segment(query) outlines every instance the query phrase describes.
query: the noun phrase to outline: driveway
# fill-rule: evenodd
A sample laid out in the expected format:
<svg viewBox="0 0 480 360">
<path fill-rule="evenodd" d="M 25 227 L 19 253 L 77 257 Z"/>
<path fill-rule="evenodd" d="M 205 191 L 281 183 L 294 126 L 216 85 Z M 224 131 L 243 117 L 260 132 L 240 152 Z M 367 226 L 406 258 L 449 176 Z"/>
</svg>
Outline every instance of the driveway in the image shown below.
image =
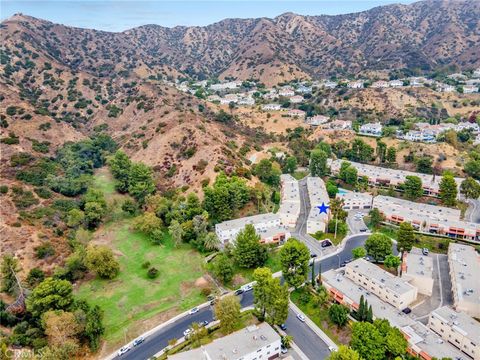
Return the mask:
<svg viewBox="0 0 480 360">
<path fill-rule="evenodd" d="M 470 199 L 465 202 L 467 202 L 469 206 L 466 211 L 465 213 L 464 220 L 467 221 L 476 223 L 480 223 L 480 200 L 476 200 Z"/>
</svg>

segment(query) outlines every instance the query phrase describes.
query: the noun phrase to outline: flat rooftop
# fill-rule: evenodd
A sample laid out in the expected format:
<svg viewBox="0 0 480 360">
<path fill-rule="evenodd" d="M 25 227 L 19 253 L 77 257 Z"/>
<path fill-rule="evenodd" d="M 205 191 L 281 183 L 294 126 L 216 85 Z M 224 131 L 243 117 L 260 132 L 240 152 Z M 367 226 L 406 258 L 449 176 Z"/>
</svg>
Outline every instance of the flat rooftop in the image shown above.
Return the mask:
<svg viewBox="0 0 480 360">
<path fill-rule="evenodd" d="M 470 359 L 469 357 L 445 341 L 439 336 L 420 322 L 414 322 L 413 324 L 401 328 L 401 331 L 408 335 L 409 337 L 408 341 L 412 344 L 414 344 L 432 357 L 435 357 L 439 359 L 443 358 L 460 359 Z"/>
<path fill-rule="evenodd" d="M 359 176 L 366 176 L 378 180 L 389 180 L 393 183 L 404 183 L 406 176 L 416 176 L 420 178 L 424 187 L 428 187 L 438 190 L 441 179 L 441 176 L 434 176 L 430 174 L 425 174 L 402 170 L 386 168 L 349 161 L 357 170 Z M 337 159 L 335 160 L 330 160 L 329 163 L 333 171 L 337 171 L 340 169 L 341 163 L 346 160 Z M 459 186 L 464 179 L 456 177 L 455 180 L 458 186 Z"/>
<path fill-rule="evenodd" d="M 372 195 L 369 193 L 359 192 L 355 192 L 343 189 L 335 195 L 338 199 L 342 199 L 346 202 L 352 201 L 356 201 L 360 202 L 369 203 L 372 201 Z"/>
<path fill-rule="evenodd" d="M 279 214 L 267 213 L 263 214 L 255 215 L 227 221 L 220 223 L 216 225 L 216 229 L 223 231 L 226 230 L 230 230 L 234 229 L 243 228 L 248 224 L 256 225 L 257 224 L 264 223 L 272 221 L 280 221 Z"/>
<path fill-rule="evenodd" d="M 283 184 L 282 182 L 281 195 L 281 202 L 300 202 L 300 195 L 298 182 L 284 182 Z"/>
<path fill-rule="evenodd" d="M 451 290 L 457 292 L 457 297 L 459 301 L 464 301 L 478 304 L 480 307 L 480 283 L 479 279 L 480 269 L 480 257 L 473 247 L 456 243 L 450 243 L 449 246 L 448 252 L 451 276 L 455 278 L 456 288 L 455 287 Z"/>
<path fill-rule="evenodd" d="M 445 323 L 454 328 L 458 330 L 466 336 L 477 344 L 480 344 L 480 322 L 477 321 L 464 312 L 458 312 L 448 306 L 445 306 L 435 310 L 430 314 L 436 317 Z"/>
<path fill-rule="evenodd" d="M 299 202 L 282 202 L 277 213 L 278 214 L 283 214 L 287 213 L 292 214 L 297 214 L 300 212 L 300 208 L 301 206 Z"/>
<path fill-rule="evenodd" d="M 404 252 L 404 260 L 408 268 L 403 272 L 409 275 L 431 278 L 433 279 L 433 258 L 428 256 L 423 255 L 421 250 L 417 248 L 413 248 L 409 253 Z"/>
<path fill-rule="evenodd" d="M 392 326 L 400 328 L 414 323 L 414 320 L 409 316 L 405 314 L 393 306 L 383 301 L 378 297 L 352 281 L 343 274 L 345 272 L 341 269 L 330 270 L 322 274 L 322 281 L 326 282 L 338 290 L 353 301 L 358 305 L 363 294 L 365 300 L 367 300 L 369 305 L 371 305 L 374 314 L 376 318 L 381 318 L 388 319 Z"/>
<path fill-rule="evenodd" d="M 208 359 L 215 360 L 236 360 L 241 358 L 246 355 L 256 352 L 257 350 L 275 342 L 280 342 L 280 336 L 275 332 L 271 326 L 264 322 L 257 326 L 253 325 L 216 340 L 200 348 L 192 350 L 169 356 L 169 359 L 176 360 Z"/>
<path fill-rule="evenodd" d="M 320 205 L 323 203 L 328 204 L 329 202 L 329 197 L 324 182 L 321 178 L 317 177 L 307 177 L 307 187 L 309 195 L 310 202 L 310 206 L 313 207 Z"/>
<path fill-rule="evenodd" d="M 369 262 L 364 259 L 357 259 L 352 262 L 347 264 L 345 268 L 350 268 L 354 271 L 362 274 L 367 277 L 371 279 L 375 282 L 389 289 L 393 292 L 399 294 L 406 293 L 416 288 L 401 278 L 397 277 L 375 265 Z"/>
</svg>

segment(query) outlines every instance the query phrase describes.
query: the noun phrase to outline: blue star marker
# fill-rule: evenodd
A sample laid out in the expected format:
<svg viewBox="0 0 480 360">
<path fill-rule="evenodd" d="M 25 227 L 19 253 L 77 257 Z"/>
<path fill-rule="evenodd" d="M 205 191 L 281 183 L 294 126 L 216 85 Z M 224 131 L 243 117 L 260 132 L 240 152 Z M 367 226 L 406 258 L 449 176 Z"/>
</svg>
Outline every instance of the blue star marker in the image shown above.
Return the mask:
<svg viewBox="0 0 480 360">
<path fill-rule="evenodd" d="M 324 202 L 321 202 L 323 203 L 319 206 L 316 206 L 316 209 L 317 207 L 320 211 L 320 214 L 324 213 L 327 214 L 328 212 L 329 207 L 327 204 L 326 206 Z"/>
</svg>

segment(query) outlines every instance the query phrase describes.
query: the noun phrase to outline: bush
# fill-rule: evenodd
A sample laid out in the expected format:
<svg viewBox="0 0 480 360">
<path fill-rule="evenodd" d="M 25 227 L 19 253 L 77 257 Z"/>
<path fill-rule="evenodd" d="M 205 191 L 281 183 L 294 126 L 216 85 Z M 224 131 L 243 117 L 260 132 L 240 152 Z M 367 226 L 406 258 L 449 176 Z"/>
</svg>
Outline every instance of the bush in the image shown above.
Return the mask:
<svg viewBox="0 0 480 360">
<path fill-rule="evenodd" d="M 150 267 L 147 273 L 147 276 L 151 279 L 153 279 L 157 277 L 159 272 L 155 267 Z"/>
<path fill-rule="evenodd" d="M 42 259 L 46 258 L 47 257 L 52 256 L 56 253 L 55 252 L 51 244 L 49 243 L 45 243 L 35 248 L 36 256 L 37 258 Z"/>
<path fill-rule="evenodd" d="M 8 186 L 6 185 L 1 185 L 0 188 L 0 194 L 4 194 L 8 193 Z"/>
<path fill-rule="evenodd" d="M 44 187 L 34 188 L 35 193 L 41 198 L 43 199 L 47 199 L 51 198 L 52 194 L 52 192 L 46 188 Z"/>
<path fill-rule="evenodd" d="M 142 268 L 146 269 L 150 267 L 151 263 L 150 261 L 146 261 L 142 264 Z"/>
<path fill-rule="evenodd" d="M 39 203 L 38 199 L 34 197 L 33 193 L 30 191 L 26 191 L 19 187 L 13 187 L 12 190 L 14 194 L 13 199 L 13 201 L 15 205 L 18 209 L 25 209 L 33 205 L 35 205 Z"/>
<path fill-rule="evenodd" d="M 10 159 L 10 165 L 13 167 L 26 165 L 31 162 L 34 158 L 31 154 L 27 153 L 20 152 L 20 153 L 13 154 Z"/>
</svg>

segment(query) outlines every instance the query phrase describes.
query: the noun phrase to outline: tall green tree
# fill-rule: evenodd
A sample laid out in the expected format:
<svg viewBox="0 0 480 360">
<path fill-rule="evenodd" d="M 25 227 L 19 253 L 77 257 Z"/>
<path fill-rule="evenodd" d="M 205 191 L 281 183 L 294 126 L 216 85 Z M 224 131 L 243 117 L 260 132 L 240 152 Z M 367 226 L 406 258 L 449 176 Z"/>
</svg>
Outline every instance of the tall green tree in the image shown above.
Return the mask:
<svg viewBox="0 0 480 360">
<path fill-rule="evenodd" d="M 240 318 L 240 311 L 241 307 L 237 296 L 229 295 L 219 300 L 216 304 L 214 310 L 216 318 L 220 321 L 220 328 L 223 334 L 228 334 L 233 332 Z"/>
<path fill-rule="evenodd" d="M 373 324 L 366 322 L 357 322 L 352 325 L 352 335 L 350 343 L 351 348 L 358 352 L 358 353 L 362 359 L 377 360 L 385 360 L 385 349 L 382 345 L 384 339 L 379 331 Z"/>
<path fill-rule="evenodd" d="M 352 254 L 354 259 L 357 259 L 365 257 L 367 254 L 367 253 L 364 247 L 357 247 L 353 249 L 352 250 Z"/>
<path fill-rule="evenodd" d="M 369 213 L 370 223 L 374 228 L 378 228 L 385 219 L 385 218 L 378 208 L 373 208 Z"/>
<path fill-rule="evenodd" d="M 129 183 L 128 192 L 138 201 L 143 204 L 147 196 L 155 192 L 155 182 L 154 182 L 152 169 L 146 165 L 142 163 L 132 163 L 130 170 L 129 177 Z"/>
<path fill-rule="evenodd" d="M 255 167 L 255 175 L 257 175 L 261 181 L 272 186 L 278 186 L 280 182 L 280 178 L 281 172 L 279 168 L 277 163 L 273 163 L 270 159 L 262 159 Z"/>
<path fill-rule="evenodd" d="M 294 156 L 288 156 L 286 159 L 285 164 L 283 170 L 285 173 L 292 174 L 296 171 L 297 167 L 297 158 Z"/>
<path fill-rule="evenodd" d="M 403 251 L 411 251 L 412 248 L 415 240 L 415 235 L 413 226 L 410 223 L 406 222 L 402 222 L 399 227 L 397 234 L 397 250 L 400 251 L 403 249 Z"/>
<path fill-rule="evenodd" d="M 280 250 L 280 258 L 283 276 L 288 285 L 297 288 L 305 282 L 307 278 L 309 265 L 308 267 L 310 256 L 310 252 L 306 245 L 291 237 Z"/>
<path fill-rule="evenodd" d="M 172 238 L 175 247 L 178 247 L 179 244 L 181 244 L 184 233 L 183 229 L 181 225 L 177 220 L 173 220 L 168 228 Z"/>
<path fill-rule="evenodd" d="M 256 283 L 254 286 L 254 303 L 257 314 L 262 319 L 266 319 L 270 322 L 276 324 L 281 324 L 285 322 L 288 316 L 288 303 L 289 295 L 287 285 L 281 285 L 279 278 L 273 278 L 271 270 L 267 268 L 259 268 L 254 271 L 254 279 Z"/>
<path fill-rule="evenodd" d="M 406 176 L 406 179 L 403 185 L 404 191 L 404 193 L 407 199 L 411 200 L 415 200 L 423 196 L 424 191 L 422 185 L 422 180 L 417 176 L 412 176 L 414 175 L 410 176 Z"/>
<path fill-rule="evenodd" d="M 387 147 L 386 143 L 385 143 L 379 139 L 377 139 L 376 144 L 376 155 L 379 160 L 380 163 L 384 163 L 386 159 Z"/>
<path fill-rule="evenodd" d="M 234 275 L 234 267 L 233 263 L 229 257 L 223 253 L 222 253 L 216 257 L 213 262 L 213 271 L 216 277 L 221 280 L 224 284 L 229 283 L 232 279 Z"/>
<path fill-rule="evenodd" d="M 72 285 L 69 281 L 63 280 L 59 280 L 49 277 L 44 280 L 36 287 L 34 289 L 26 301 L 27 310 L 36 318 L 40 318 L 43 313 L 50 310 L 68 310 L 73 302 L 73 290 Z"/>
<path fill-rule="evenodd" d="M 120 270 L 120 266 L 118 262 L 115 258 L 111 249 L 105 246 L 99 245 L 94 246 L 90 245 L 86 250 L 85 263 L 89 270 L 94 271 L 99 277 L 107 279 L 111 279 L 115 278 L 118 274 Z"/>
<path fill-rule="evenodd" d="M 10 295 L 14 294 L 17 283 L 15 275 L 20 269 L 18 259 L 8 254 L 2 255 L 2 261 L 0 269 L 1 274 L 2 278 L 1 287 L 1 291 L 6 293 Z"/>
<path fill-rule="evenodd" d="M 458 191 L 457 190 L 457 185 L 454 178 L 452 174 L 446 172 L 442 178 L 439 185 L 439 196 L 443 203 L 448 206 L 452 206 L 456 205 L 456 199 Z"/>
<path fill-rule="evenodd" d="M 391 269 L 397 269 L 399 265 L 400 267 L 401 262 L 400 258 L 398 256 L 392 255 L 387 255 L 385 258 L 384 263 L 385 267 Z"/>
<path fill-rule="evenodd" d="M 340 327 L 342 327 L 347 324 L 348 320 L 349 309 L 343 305 L 339 304 L 332 304 L 329 308 L 328 313 L 330 320 L 335 324 Z"/>
<path fill-rule="evenodd" d="M 387 236 L 383 234 L 379 233 L 374 233 L 368 237 L 365 243 L 365 247 L 367 254 L 373 258 L 376 262 L 383 261 L 387 255 L 392 254 L 392 240 Z"/>
<path fill-rule="evenodd" d="M 387 162 L 390 164 L 395 164 L 396 162 L 397 151 L 396 150 L 394 147 L 388 147 L 386 157 Z"/>
<path fill-rule="evenodd" d="M 464 180 L 463 180 L 460 186 L 460 192 L 468 199 L 478 199 L 480 196 L 480 185 L 476 180 L 471 177 L 468 177 Z"/>
<path fill-rule="evenodd" d="M 127 155 L 123 151 L 118 150 L 114 155 L 108 162 L 112 173 L 116 181 L 115 186 L 118 191 L 122 193 L 128 192 L 129 185 L 129 181 L 131 162 Z"/>
<path fill-rule="evenodd" d="M 324 150 L 319 149 L 315 149 L 311 151 L 310 156 L 310 163 L 309 167 L 311 175 L 312 176 L 324 176 L 326 175 L 328 170 L 327 165 L 327 161 L 328 157 Z"/>
<path fill-rule="evenodd" d="M 236 238 L 233 253 L 234 258 L 239 267 L 250 268 L 261 266 L 265 263 L 268 255 L 264 246 L 260 242 L 260 236 L 256 232 L 252 224 L 247 224 L 244 230 L 240 231 Z"/>
</svg>

